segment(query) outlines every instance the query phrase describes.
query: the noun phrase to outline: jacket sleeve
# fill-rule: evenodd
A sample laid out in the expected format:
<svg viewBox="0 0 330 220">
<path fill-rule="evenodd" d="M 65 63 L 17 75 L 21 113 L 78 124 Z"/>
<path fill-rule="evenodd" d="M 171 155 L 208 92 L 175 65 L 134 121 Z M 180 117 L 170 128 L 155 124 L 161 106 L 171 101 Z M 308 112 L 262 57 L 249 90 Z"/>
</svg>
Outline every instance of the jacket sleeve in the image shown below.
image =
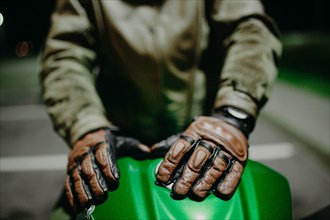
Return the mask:
<svg viewBox="0 0 330 220">
<path fill-rule="evenodd" d="M 93 28 L 88 19 L 86 13 L 78 1 L 72 0 L 62 0 L 57 2 L 55 10 L 52 15 L 50 29 L 42 52 L 41 69 L 42 97 L 53 123 L 54 128 L 60 136 L 66 140 L 69 144 L 73 143 L 89 131 L 104 127 L 109 127 L 110 123 L 105 116 L 104 109 L 99 97 L 95 88 L 94 75 L 92 74 L 96 59 L 96 52 L 94 51 L 95 41 L 93 34 Z"/>
<path fill-rule="evenodd" d="M 216 98 L 214 108 L 216 109 L 225 106 L 233 106 L 243 110 L 257 118 L 258 113 L 268 99 L 273 85 L 277 76 L 277 64 L 282 52 L 282 45 L 278 38 L 278 31 L 276 25 L 272 19 L 265 14 L 263 6 L 259 0 L 245 0 L 239 1 L 227 0 L 213 1 L 213 10 L 211 18 L 216 27 L 224 27 L 224 38 L 223 45 L 225 52 L 225 57 L 221 75 L 219 88 Z"/>
</svg>

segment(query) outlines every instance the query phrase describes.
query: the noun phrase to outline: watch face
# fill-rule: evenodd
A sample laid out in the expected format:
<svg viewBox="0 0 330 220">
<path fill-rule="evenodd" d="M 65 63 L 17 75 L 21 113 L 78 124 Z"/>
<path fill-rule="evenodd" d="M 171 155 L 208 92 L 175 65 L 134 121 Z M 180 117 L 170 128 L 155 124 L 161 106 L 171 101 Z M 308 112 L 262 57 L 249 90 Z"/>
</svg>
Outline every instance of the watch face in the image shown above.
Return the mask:
<svg viewBox="0 0 330 220">
<path fill-rule="evenodd" d="M 228 108 L 228 113 L 229 113 L 233 116 L 240 119 L 246 119 L 248 116 L 249 115 L 237 109 L 232 108 Z"/>
</svg>

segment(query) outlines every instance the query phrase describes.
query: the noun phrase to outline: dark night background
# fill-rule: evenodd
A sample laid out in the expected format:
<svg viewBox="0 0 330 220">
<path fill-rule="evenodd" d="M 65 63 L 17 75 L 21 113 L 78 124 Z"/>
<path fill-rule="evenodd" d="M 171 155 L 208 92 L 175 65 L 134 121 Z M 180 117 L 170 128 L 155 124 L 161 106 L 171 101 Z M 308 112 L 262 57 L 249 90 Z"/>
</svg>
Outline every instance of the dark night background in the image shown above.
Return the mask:
<svg viewBox="0 0 330 220">
<path fill-rule="evenodd" d="M 8 48 L 6 52 L 9 56 L 14 55 L 12 48 L 15 47 L 17 42 L 23 40 L 31 41 L 35 45 L 37 49 L 44 38 L 48 28 L 50 14 L 54 6 L 54 1 L 48 0 L 32 0 L 28 1 L 16 0 L 0 0 L 0 13 L 2 13 L 4 17 L 4 23 L 6 44 Z M 276 21 L 282 33 L 293 32 L 291 31 L 304 32 L 328 32 L 330 29 L 329 2 L 325 0 L 316 0 L 312 1 L 308 0 L 263 0 L 266 12 Z"/>
<path fill-rule="evenodd" d="M 288 49 L 283 56 L 283 63 L 292 65 L 295 67 L 307 70 L 311 69 L 319 75 L 323 75 L 323 77 L 327 77 L 324 72 L 326 60 L 329 54 L 329 41 L 328 36 L 330 28 L 329 1 L 323 0 L 263 0 L 266 12 L 276 21 L 283 36 L 294 33 L 299 33 L 299 41 L 303 40 L 305 45 L 299 48 L 294 48 L 295 50 Z M 30 55 L 37 54 L 46 35 L 49 25 L 50 14 L 54 6 L 54 1 L 46 0 L 32 0 L 28 1 L 14 0 L 0 0 L 0 13 L 2 13 L 5 21 L 0 29 L 0 39 L 1 51 L 0 56 L 3 58 L 15 57 L 15 48 L 19 41 L 27 41 L 33 46 L 33 50 Z"/>
</svg>

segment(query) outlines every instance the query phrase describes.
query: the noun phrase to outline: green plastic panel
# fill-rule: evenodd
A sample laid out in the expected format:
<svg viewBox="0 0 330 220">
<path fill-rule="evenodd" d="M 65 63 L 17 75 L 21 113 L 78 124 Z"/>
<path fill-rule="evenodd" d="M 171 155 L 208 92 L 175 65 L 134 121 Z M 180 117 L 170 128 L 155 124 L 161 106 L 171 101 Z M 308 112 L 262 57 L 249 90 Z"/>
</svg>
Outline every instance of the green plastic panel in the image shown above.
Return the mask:
<svg viewBox="0 0 330 220">
<path fill-rule="evenodd" d="M 289 185 L 287 181 L 282 175 L 267 167 L 255 161 L 249 160 L 244 171 L 241 182 L 234 196 L 228 201 L 224 201 L 216 197 L 212 194 L 201 202 L 193 201 L 188 198 L 181 200 L 173 200 L 170 196 L 170 189 L 155 185 L 155 170 L 161 159 L 139 161 L 129 158 L 123 158 L 118 161 L 121 176 L 119 188 L 115 192 L 110 192 L 108 200 L 103 204 L 96 207 L 92 214 L 92 218 L 96 220 L 111 219 L 141 219 L 145 220 L 150 219 L 282 219 L 292 219 L 292 212 L 291 195 Z"/>
</svg>

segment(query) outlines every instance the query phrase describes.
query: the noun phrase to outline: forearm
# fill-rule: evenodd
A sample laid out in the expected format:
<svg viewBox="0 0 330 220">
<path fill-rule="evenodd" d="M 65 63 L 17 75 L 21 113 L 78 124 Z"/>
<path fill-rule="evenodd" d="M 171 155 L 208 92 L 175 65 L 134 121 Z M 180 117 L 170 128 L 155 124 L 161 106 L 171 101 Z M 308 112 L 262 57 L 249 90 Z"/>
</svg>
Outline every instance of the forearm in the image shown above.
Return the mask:
<svg viewBox="0 0 330 220">
<path fill-rule="evenodd" d="M 244 110 L 250 114 L 256 116 L 268 99 L 273 85 L 277 76 L 277 69 L 276 62 L 279 58 L 281 53 L 281 45 L 279 41 L 269 29 L 260 20 L 253 18 L 249 18 L 238 25 L 234 32 L 225 41 L 225 46 L 227 50 L 225 61 L 222 71 L 220 89 L 217 95 L 217 100 L 214 107 L 218 108 L 223 105 L 227 105 L 237 107 Z"/>
<path fill-rule="evenodd" d="M 262 3 L 258 0 L 242 1 L 236 1 L 224 0 L 215 6 L 212 18 L 215 27 L 220 27 L 222 31 L 220 39 L 222 43 L 224 54 L 224 60 L 220 78 L 219 89 L 214 103 L 213 116 L 220 117 L 235 126 L 241 129 L 247 136 L 253 130 L 257 116 L 269 97 L 273 86 L 277 77 L 277 65 L 281 55 L 282 49 L 282 45 L 278 38 L 279 34 L 276 24 L 272 19 L 265 14 Z"/>
<path fill-rule="evenodd" d="M 43 50 L 41 78 L 43 91 L 42 96 L 52 120 L 55 130 L 70 144 L 89 131 L 102 127 L 108 127 L 109 123 L 105 116 L 102 104 L 98 96 L 94 86 L 94 79 L 92 73 L 96 58 L 96 54 L 93 49 L 94 41 L 91 31 L 92 29 L 84 12 L 77 1 L 59 1 L 57 8 L 52 17 L 52 25 Z"/>
</svg>

